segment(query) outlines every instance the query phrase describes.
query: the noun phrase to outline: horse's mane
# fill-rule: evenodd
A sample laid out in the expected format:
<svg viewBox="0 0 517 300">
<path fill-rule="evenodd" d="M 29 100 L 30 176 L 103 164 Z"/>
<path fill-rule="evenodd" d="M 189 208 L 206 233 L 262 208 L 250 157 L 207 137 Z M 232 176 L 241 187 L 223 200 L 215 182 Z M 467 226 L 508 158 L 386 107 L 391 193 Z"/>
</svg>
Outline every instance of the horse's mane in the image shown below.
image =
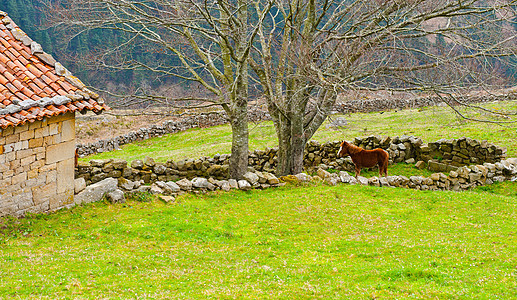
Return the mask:
<svg viewBox="0 0 517 300">
<path fill-rule="evenodd" d="M 348 146 L 347 145 L 348 151 L 351 154 L 356 154 L 363 150 L 363 149 L 350 143 L 346 142 L 345 142 Z"/>
</svg>

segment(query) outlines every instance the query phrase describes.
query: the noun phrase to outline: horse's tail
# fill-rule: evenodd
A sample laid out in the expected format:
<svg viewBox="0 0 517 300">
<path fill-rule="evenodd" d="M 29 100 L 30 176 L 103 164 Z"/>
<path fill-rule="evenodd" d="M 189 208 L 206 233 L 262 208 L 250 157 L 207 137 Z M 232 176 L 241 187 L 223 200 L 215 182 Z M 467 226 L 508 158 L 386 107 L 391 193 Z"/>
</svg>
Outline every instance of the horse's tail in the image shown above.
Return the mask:
<svg viewBox="0 0 517 300">
<path fill-rule="evenodd" d="M 379 168 L 381 172 L 379 172 L 385 174 L 385 176 L 389 176 L 387 175 L 387 171 L 389 162 L 389 156 L 388 152 L 382 149 L 381 149 L 382 151 L 380 153 Z"/>
</svg>

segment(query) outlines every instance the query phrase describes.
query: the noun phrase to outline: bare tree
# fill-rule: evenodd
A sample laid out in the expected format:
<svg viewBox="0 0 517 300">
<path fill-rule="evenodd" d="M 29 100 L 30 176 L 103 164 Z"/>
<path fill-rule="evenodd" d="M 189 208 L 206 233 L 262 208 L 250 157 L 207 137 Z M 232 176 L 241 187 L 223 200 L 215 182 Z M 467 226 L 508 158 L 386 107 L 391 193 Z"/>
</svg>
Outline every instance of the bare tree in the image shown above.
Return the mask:
<svg viewBox="0 0 517 300">
<path fill-rule="evenodd" d="M 206 98 L 192 97 L 165 97 L 155 94 L 141 93 L 132 99 L 149 100 L 169 103 L 174 102 L 184 104 L 198 103 L 197 107 L 220 105 L 227 113 L 232 130 L 232 149 L 229 171 L 231 178 L 241 178 L 247 168 L 248 160 L 248 121 L 247 114 L 248 92 L 248 58 L 258 27 L 250 23 L 249 4 L 253 4 L 254 19 L 260 23 L 272 5 L 272 1 L 218 0 L 213 1 L 203 0 L 64 0 L 57 3 L 49 3 L 54 26 L 66 26 L 68 31 L 75 30 L 75 34 L 94 29 L 109 29 L 124 33 L 124 40 L 117 45 L 111 45 L 95 56 L 97 64 L 117 70 L 147 70 L 161 77 L 174 77 L 197 83 L 212 95 Z M 137 52 L 151 54 L 160 53 L 161 56 L 174 57 L 176 63 L 168 65 L 162 61 L 126 57 L 136 48 Z"/>
<path fill-rule="evenodd" d="M 80 30 L 102 28 L 124 32 L 127 36 L 125 41 L 98 56 L 98 62 L 116 69 L 144 69 L 165 77 L 172 76 L 197 83 L 214 97 L 185 97 L 177 99 L 147 94 L 139 95 L 141 99 L 167 102 L 180 100 L 208 105 L 221 105 L 228 114 L 233 133 L 230 176 L 239 178 L 246 169 L 248 144 L 246 105 L 249 85 L 256 84 L 263 94 L 276 129 L 279 145 L 277 174 L 301 173 L 305 145 L 331 112 L 339 94 L 354 91 L 387 91 L 435 94 L 450 105 L 463 104 L 462 94 L 474 90 L 492 90 L 490 84 L 502 85 L 497 69 L 514 60 L 504 58 L 515 57 L 515 32 L 516 0 L 230 0 L 63 0 L 64 7 L 53 12 L 56 22 Z M 165 66 L 160 60 L 150 63 L 135 59 L 119 60 L 121 49 L 132 46 L 176 57 L 179 63 Z M 248 75 L 248 66 L 253 70 L 253 76 Z"/>
<path fill-rule="evenodd" d="M 461 103 L 462 91 L 488 89 L 491 83 L 500 83 L 494 70 L 509 61 L 504 57 L 515 56 L 515 31 L 511 25 L 516 15 L 516 0 L 387 0 L 277 0 L 265 21 L 259 24 L 257 40 L 250 61 L 250 65 L 262 87 L 269 111 L 273 119 L 279 141 L 278 167 L 277 171 L 279 175 L 302 172 L 304 147 L 334 107 L 338 94 L 356 90 L 382 90 L 414 92 L 440 95 L 450 105 Z M 257 13 L 261 12 L 261 6 L 255 5 Z"/>
</svg>

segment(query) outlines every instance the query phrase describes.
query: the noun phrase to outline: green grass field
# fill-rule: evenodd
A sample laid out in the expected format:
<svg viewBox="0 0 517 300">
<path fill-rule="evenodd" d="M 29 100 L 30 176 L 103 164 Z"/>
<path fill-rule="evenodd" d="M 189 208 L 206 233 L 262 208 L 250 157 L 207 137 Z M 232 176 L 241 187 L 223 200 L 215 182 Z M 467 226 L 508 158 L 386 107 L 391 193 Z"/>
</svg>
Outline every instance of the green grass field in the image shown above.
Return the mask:
<svg viewBox="0 0 517 300">
<path fill-rule="evenodd" d="M 481 140 L 485 140 L 508 149 L 508 155 L 513 157 L 517 156 L 517 124 L 502 125 L 490 123 L 482 123 L 470 121 L 460 118 L 447 107 L 427 107 L 425 108 L 396 111 L 365 113 L 358 113 L 345 116 L 348 122 L 348 126 L 338 129 L 327 128 L 328 121 L 318 130 L 312 139 L 321 142 L 340 140 L 352 140 L 356 137 L 363 137 L 371 135 L 392 136 L 413 135 L 421 138 L 426 142 L 432 142 L 442 138 L 458 138 L 463 136 Z M 119 158 L 130 161 L 150 156 L 161 162 L 171 159 L 175 161 L 186 158 L 196 158 L 204 156 L 212 156 L 218 153 L 230 153 L 231 145 L 231 130 L 229 124 L 205 129 L 193 129 L 178 133 L 155 138 L 123 146 L 121 151 L 109 152 L 86 157 L 80 160 Z M 250 131 L 249 146 L 250 150 L 261 149 L 268 147 L 276 147 L 278 142 L 272 122 L 263 122 L 249 125 Z M 498 102 L 484 105 L 499 112 L 505 110 L 517 113 L 517 102 Z M 477 118 L 487 117 L 481 114 L 473 114 L 468 117 Z"/>
<path fill-rule="evenodd" d="M 19 220 L 3 219 L 0 237 L 0 299 L 205 299 L 209 298 L 240 299 L 509 299 L 517 297 L 517 231 L 517 185 L 507 183 L 490 189 L 458 193 L 450 192 L 424 192 L 412 190 L 341 185 L 334 187 L 324 185 L 280 188 L 262 191 L 219 193 L 180 196 L 174 204 L 166 204 L 158 200 L 130 201 L 125 204 L 96 203 L 46 215 L 40 215 Z M 505 194 L 511 188 L 514 194 Z"/>
<path fill-rule="evenodd" d="M 22 219 L 0 218 L 0 299 L 517 299 L 517 182 L 505 182 L 465 192 L 421 191 L 393 188 L 342 185 L 334 186 L 308 184 L 263 190 L 221 192 L 178 196 L 175 203 L 165 203 L 149 195 L 142 195 L 123 204 L 94 203 L 45 215 L 32 215 Z M 413 111 L 347 115 L 349 127 L 339 130 L 321 129 L 313 139 L 322 141 L 374 134 L 391 135 L 413 134 L 427 141 L 464 136 L 487 140 L 508 148 L 509 154 L 515 156 L 516 128 L 459 121 L 438 107 Z M 229 131 L 227 125 L 214 128 L 192 130 L 127 146 L 121 151 L 101 154 L 95 158 L 117 157 L 129 160 L 149 155 L 162 160 L 226 153 L 229 148 Z M 274 135 L 270 124 L 250 124 L 252 150 L 274 146 Z M 390 173 L 408 176 L 417 172 L 412 166 L 400 164 L 390 167 Z"/>
</svg>

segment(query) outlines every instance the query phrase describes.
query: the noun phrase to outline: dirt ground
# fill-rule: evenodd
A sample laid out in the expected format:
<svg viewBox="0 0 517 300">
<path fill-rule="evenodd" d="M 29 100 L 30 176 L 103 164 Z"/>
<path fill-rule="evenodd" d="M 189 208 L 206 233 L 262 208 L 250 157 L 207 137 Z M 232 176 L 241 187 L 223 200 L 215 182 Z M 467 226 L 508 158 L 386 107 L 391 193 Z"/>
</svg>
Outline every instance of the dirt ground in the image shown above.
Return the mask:
<svg viewBox="0 0 517 300">
<path fill-rule="evenodd" d="M 77 143 L 84 144 L 94 142 L 101 139 L 106 139 L 125 134 L 143 128 L 161 124 L 165 121 L 170 120 L 179 120 L 178 114 L 167 115 L 156 111 L 143 111 L 133 110 L 129 111 L 125 110 L 110 110 L 99 115 L 89 112 L 86 115 L 76 114 L 76 133 Z"/>
</svg>

